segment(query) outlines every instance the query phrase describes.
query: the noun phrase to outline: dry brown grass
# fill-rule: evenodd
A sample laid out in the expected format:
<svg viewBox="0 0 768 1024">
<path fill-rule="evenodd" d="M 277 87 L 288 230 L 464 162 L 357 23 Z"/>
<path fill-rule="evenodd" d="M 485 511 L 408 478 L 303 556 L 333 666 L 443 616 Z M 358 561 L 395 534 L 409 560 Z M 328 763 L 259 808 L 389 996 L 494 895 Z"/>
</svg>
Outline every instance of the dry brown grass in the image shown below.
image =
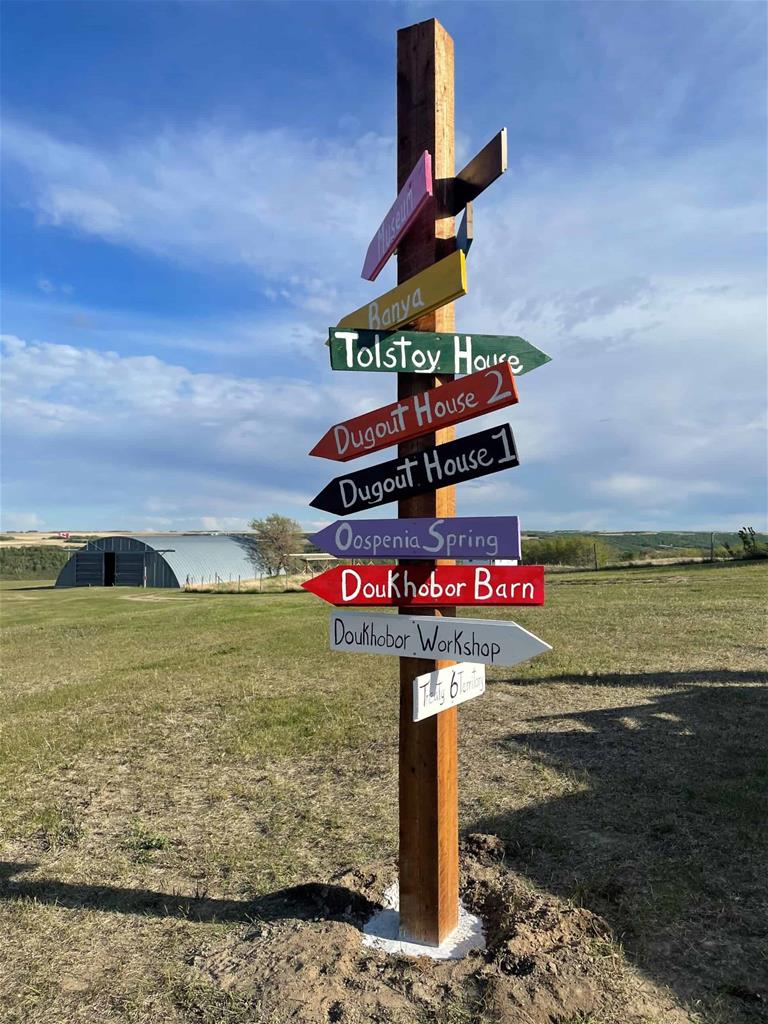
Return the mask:
<svg viewBox="0 0 768 1024">
<path fill-rule="evenodd" d="M 265 576 L 252 580 L 224 581 L 216 583 L 208 583 L 192 584 L 185 586 L 184 590 L 201 593 L 256 593 L 273 594 L 302 591 L 301 584 L 311 577 L 309 573 L 296 573 L 271 577 Z"/>
<path fill-rule="evenodd" d="M 259 1019 L 258 1007 L 202 982 L 188 963 L 195 951 L 247 921 L 254 896 L 396 854 L 396 669 L 394 659 L 328 653 L 326 607 L 304 593 L 275 596 L 17 589 L 13 584 L 4 597 L 4 680 L 0 700 L 0 823 L 5 878 L 0 878 L 0 1017 L 5 1024 L 202 1021 L 217 1024 Z M 464 829 L 496 833 L 506 842 L 508 863 L 537 886 L 577 901 L 604 916 L 618 937 L 614 950 L 688 1004 L 691 1020 L 716 1024 L 758 1021 L 766 974 L 766 756 L 765 566 L 744 565 L 562 576 L 552 580 L 544 609 L 520 609 L 514 618 L 555 645 L 553 653 L 514 670 L 490 669 L 488 693 L 461 709 L 461 819 Z"/>
</svg>

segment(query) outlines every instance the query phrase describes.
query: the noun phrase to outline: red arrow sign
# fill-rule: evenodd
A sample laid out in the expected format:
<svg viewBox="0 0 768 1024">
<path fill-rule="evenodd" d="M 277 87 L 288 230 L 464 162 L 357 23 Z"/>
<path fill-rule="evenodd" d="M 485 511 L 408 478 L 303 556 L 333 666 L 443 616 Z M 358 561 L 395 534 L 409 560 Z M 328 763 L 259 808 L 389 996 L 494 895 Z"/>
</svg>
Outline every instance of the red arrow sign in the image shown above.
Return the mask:
<svg viewBox="0 0 768 1024">
<path fill-rule="evenodd" d="M 309 454 L 343 462 L 516 403 L 518 399 L 516 384 L 510 363 L 503 363 L 406 399 L 391 404 L 338 424 L 330 428 Z"/>
<path fill-rule="evenodd" d="M 540 605 L 544 603 L 544 566 L 439 566 L 433 569 L 426 566 L 373 565 L 369 566 L 337 566 L 302 584 L 303 588 L 331 604 L 342 606 L 438 606 L 461 605 L 467 606 Z"/>
</svg>

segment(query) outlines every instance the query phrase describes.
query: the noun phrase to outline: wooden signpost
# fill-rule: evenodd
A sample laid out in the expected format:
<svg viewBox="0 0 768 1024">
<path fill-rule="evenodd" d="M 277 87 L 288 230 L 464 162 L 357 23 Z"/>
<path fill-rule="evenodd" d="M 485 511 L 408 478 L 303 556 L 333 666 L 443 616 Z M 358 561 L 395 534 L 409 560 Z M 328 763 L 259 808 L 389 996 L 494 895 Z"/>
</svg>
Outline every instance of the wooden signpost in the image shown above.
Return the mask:
<svg viewBox="0 0 768 1024">
<path fill-rule="evenodd" d="M 343 558 L 470 559 L 519 559 L 521 553 L 519 520 L 517 516 L 502 517 L 440 518 L 415 518 L 403 520 L 370 520 L 349 521 L 339 520 L 311 536 L 310 540 L 316 547 L 336 557 Z"/>
<path fill-rule="evenodd" d="M 345 515 L 397 500 L 402 500 L 519 465 L 513 432 L 507 423 L 444 444 L 420 450 L 332 480 L 310 503 L 314 507 L 335 515 Z"/>
<path fill-rule="evenodd" d="M 483 694 L 486 688 L 485 664 L 459 663 L 452 666 L 416 677 L 413 682 L 413 721 L 420 721 Z"/>
<path fill-rule="evenodd" d="M 332 613 L 330 623 L 330 643 L 333 650 L 395 655 L 420 659 L 445 659 L 511 666 L 551 650 L 551 646 L 511 620 L 447 618 L 380 613 L 366 613 L 339 611 Z M 413 676 L 409 676 L 409 710 L 411 705 Z"/>
<path fill-rule="evenodd" d="M 315 508 L 343 515 L 398 500 L 398 521 L 338 522 L 317 534 L 314 541 L 341 557 L 399 558 L 399 565 L 339 567 L 304 585 L 331 603 L 398 606 L 398 614 L 332 612 L 329 639 L 333 650 L 396 655 L 400 666 L 399 795 L 399 934 L 411 942 L 438 945 L 456 929 L 459 919 L 458 882 L 457 705 L 485 688 L 483 664 L 514 665 L 551 649 L 547 643 L 511 621 L 454 618 L 454 604 L 537 604 L 543 600 L 542 567 L 454 566 L 449 558 L 519 558 L 520 538 L 517 517 L 455 519 L 455 484 L 519 464 L 514 439 L 507 423 L 455 441 L 454 424 L 517 401 L 513 378 L 550 360 L 523 338 L 456 333 L 452 301 L 466 293 L 466 255 L 473 239 L 471 201 L 507 169 L 506 130 L 502 131 L 455 175 L 453 41 L 434 18 L 397 32 L 397 198 L 368 248 L 362 275 L 372 281 L 396 247 L 398 286 L 343 318 L 328 334 L 333 370 L 397 372 L 397 402 L 335 425 L 312 451 L 339 462 L 398 443 L 398 458 L 332 480 L 311 503 Z M 466 213 L 457 233 L 453 217 L 463 209 Z M 474 375 L 456 383 L 453 374 Z"/>
<path fill-rule="evenodd" d="M 550 357 L 521 337 L 512 336 L 474 335 L 451 332 L 442 333 L 407 331 L 390 332 L 367 330 L 349 331 L 331 328 L 329 334 L 331 367 L 335 370 L 392 372 L 405 372 L 419 374 L 469 374 L 494 365 L 509 363 L 515 375 L 519 376 L 550 361 Z"/>
<path fill-rule="evenodd" d="M 508 169 L 506 128 L 504 128 L 454 177 L 449 204 L 452 213 L 457 214 Z"/>
<path fill-rule="evenodd" d="M 512 370 L 507 362 L 497 367 L 480 371 L 467 377 L 429 390 L 422 394 L 393 403 L 331 427 L 309 454 L 337 461 L 346 461 L 454 424 L 515 404 L 519 400 Z"/>
<path fill-rule="evenodd" d="M 377 231 L 368 247 L 361 276 L 367 280 L 373 281 L 397 247 L 399 242 L 414 222 L 433 193 L 432 164 L 430 153 L 425 151 L 420 158 Z"/>
<path fill-rule="evenodd" d="M 400 606 L 407 607 L 425 605 L 433 607 L 465 605 L 483 606 L 540 605 L 544 604 L 544 571 L 542 566 L 436 566 L 424 565 L 410 566 L 376 565 L 353 567 L 337 566 L 303 583 L 302 587 L 331 604 L 339 606 Z"/>
<path fill-rule="evenodd" d="M 359 308 L 339 321 L 337 328 L 362 328 L 374 330 L 393 330 L 404 324 L 412 322 L 446 305 L 467 292 L 466 265 L 464 252 L 457 251 L 416 274 L 383 295 Z"/>
<path fill-rule="evenodd" d="M 458 926 L 458 776 L 457 713 L 455 707 L 421 722 L 413 722 L 413 678 L 445 666 L 435 652 L 400 659 L 399 800 L 399 892 L 401 933 L 416 941 L 437 945 Z M 398 31 L 397 41 L 397 184 L 404 180 L 417 154 L 425 149 L 432 153 L 435 182 L 450 180 L 454 173 L 454 119 L 453 40 L 434 19 Z M 402 281 L 449 255 L 455 247 L 455 225 L 446 205 L 445 189 L 441 185 L 417 225 L 404 239 L 398 251 L 398 279 Z M 399 518 L 455 516 L 455 487 L 446 487 L 399 502 Z M 403 399 L 448 382 L 444 377 L 399 373 L 396 397 Z M 414 322 L 417 330 L 437 332 L 454 330 L 455 322 L 452 304 Z M 398 452 L 402 457 L 453 439 L 454 427 L 401 444 Z"/>
</svg>

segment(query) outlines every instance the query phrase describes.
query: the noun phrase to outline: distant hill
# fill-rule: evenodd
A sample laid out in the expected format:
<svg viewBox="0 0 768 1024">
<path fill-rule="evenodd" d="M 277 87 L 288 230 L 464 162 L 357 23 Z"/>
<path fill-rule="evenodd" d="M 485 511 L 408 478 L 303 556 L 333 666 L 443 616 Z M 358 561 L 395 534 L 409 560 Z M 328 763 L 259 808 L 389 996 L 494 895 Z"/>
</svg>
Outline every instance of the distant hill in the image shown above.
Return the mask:
<svg viewBox="0 0 768 1024">
<path fill-rule="evenodd" d="M 708 531 L 629 531 L 625 532 L 603 531 L 546 531 L 526 530 L 523 535 L 524 539 L 582 536 L 594 537 L 616 549 L 619 555 L 630 552 L 633 557 L 670 557 L 692 553 L 693 549 L 704 554 L 709 554 L 712 534 Z M 731 532 L 714 532 L 714 545 L 716 549 L 729 547 L 736 552 L 742 551 L 742 544 L 737 531 Z M 768 540 L 768 535 L 758 534 L 761 540 Z"/>
<path fill-rule="evenodd" d="M 546 541 L 581 538 L 599 544 L 600 563 L 664 558 L 709 557 L 712 533 L 705 531 L 588 531 L 571 530 L 549 531 L 525 530 L 522 538 L 523 554 L 525 555 L 526 542 Z M 729 532 L 714 532 L 713 540 L 716 557 L 727 557 L 731 554 L 738 555 L 742 553 L 743 547 L 737 531 Z M 308 540 L 312 533 L 306 532 L 304 536 L 308 553 L 317 551 Z M 758 539 L 768 543 L 768 534 L 757 534 Z"/>
</svg>

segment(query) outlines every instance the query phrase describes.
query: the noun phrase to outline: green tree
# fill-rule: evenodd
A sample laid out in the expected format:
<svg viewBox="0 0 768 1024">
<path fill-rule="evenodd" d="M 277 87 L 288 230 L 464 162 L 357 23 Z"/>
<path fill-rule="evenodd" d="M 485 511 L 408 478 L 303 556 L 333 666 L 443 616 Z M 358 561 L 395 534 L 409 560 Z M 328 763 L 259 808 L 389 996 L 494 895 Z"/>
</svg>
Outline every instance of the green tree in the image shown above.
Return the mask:
<svg viewBox="0 0 768 1024">
<path fill-rule="evenodd" d="M 300 525 L 293 519 L 274 513 L 263 519 L 254 519 L 249 525 L 255 532 L 255 559 L 259 567 L 268 575 L 273 576 L 290 570 L 292 566 L 292 556 L 302 551 L 304 547 L 304 540 Z"/>
<path fill-rule="evenodd" d="M 616 560 L 618 552 L 612 546 L 599 539 L 586 536 L 552 536 L 534 540 L 523 541 L 524 564 L 531 564 L 585 566 L 604 565 L 608 562 Z"/>
<path fill-rule="evenodd" d="M 761 542 L 753 527 L 746 526 L 738 531 L 744 550 L 743 557 L 747 559 L 768 558 L 768 545 Z"/>
<path fill-rule="evenodd" d="M 53 546 L 21 546 L 0 548 L 0 579 L 55 579 L 72 554 L 70 550 Z"/>
</svg>

